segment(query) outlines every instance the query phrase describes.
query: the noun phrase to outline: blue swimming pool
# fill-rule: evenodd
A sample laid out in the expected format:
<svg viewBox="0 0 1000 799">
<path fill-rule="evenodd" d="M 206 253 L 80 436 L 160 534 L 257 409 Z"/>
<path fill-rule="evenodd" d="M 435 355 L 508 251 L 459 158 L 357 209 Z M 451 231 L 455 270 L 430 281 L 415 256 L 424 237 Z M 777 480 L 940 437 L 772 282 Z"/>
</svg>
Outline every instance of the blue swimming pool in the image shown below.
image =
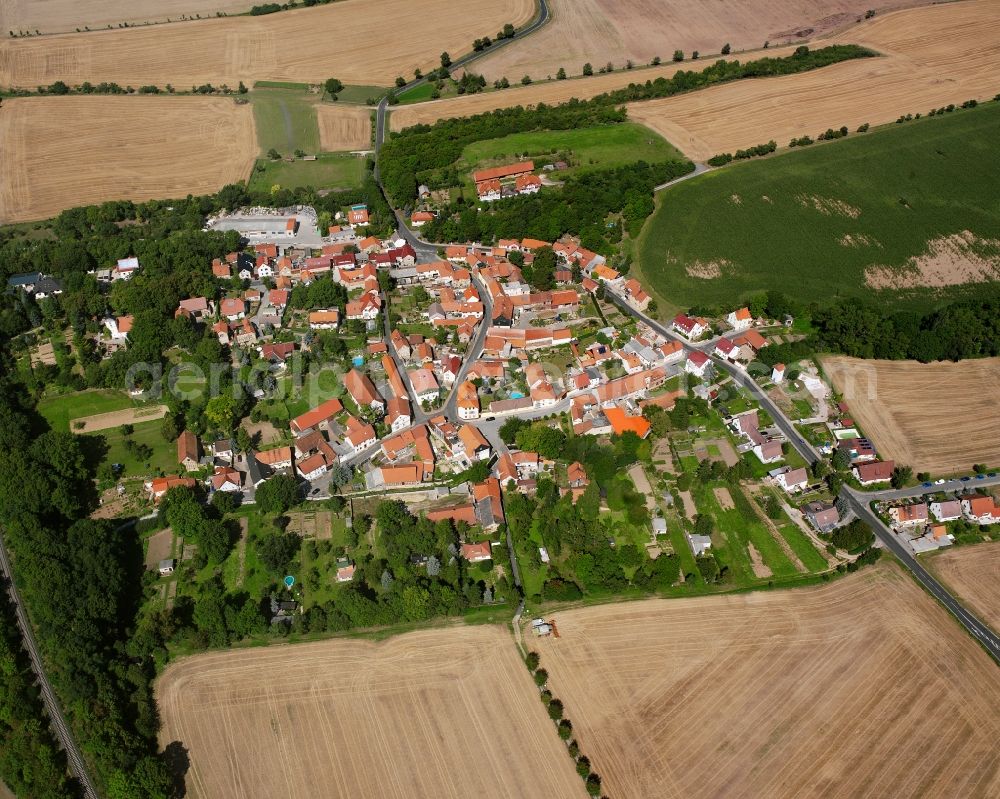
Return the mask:
<svg viewBox="0 0 1000 799">
<path fill-rule="evenodd" d="M 515 391 L 510 394 L 511 399 L 519 399 L 524 398 L 525 395 L 521 392 Z"/>
<path fill-rule="evenodd" d="M 364 365 L 364 358 L 361 356 L 355 356 L 352 362 L 355 367 L 360 367 Z"/>
</svg>

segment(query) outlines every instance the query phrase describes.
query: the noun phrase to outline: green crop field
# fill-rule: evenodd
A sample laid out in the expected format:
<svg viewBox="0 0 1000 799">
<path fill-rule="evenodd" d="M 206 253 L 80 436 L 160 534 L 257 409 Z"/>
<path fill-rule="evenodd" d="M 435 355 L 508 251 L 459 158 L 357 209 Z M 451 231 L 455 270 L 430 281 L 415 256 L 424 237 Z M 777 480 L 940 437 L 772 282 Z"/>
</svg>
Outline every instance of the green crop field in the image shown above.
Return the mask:
<svg viewBox="0 0 1000 799">
<path fill-rule="evenodd" d="M 730 307 L 759 290 L 777 289 L 801 301 L 822 301 L 839 296 L 874 296 L 896 307 L 922 311 L 975 290 L 969 286 L 870 288 L 866 283 L 866 267 L 884 265 L 895 278 L 901 268 L 912 270 L 909 260 L 928 253 L 929 242 L 969 231 L 978 239 L 971 244 L 971 256 L 1000 264 L 1000 147 L 1000 102 L 906 123 L 753 162 L 734 165 L 676 185 L 658 195 L 657 209 L 637 241 L 637 272 L 659 297 L 662 313 L 695 305 Z"/>
<path fill-rule="evenodd" d="M 549 161 L 566 160 L 572 168 L 552 175 L 560 179 L 574 173 L 590 170 L 611 168 L 641 161 L 653 162 L 684 158 L 676 149 L 658 134 L 634 122 L 569 130 L 525 132 L 477 142 L 466 146 L 455 168 L 460 172 L 470 172 L 489 164 L 505 162 L 517 158 L 544 158 Z"/>
<path fill-rule="evenodd" d="M 360 185 L 364 176 L 366 160 L 346 153 L 324 153 L 319 155 L 316 161 L 305 161 L 297 159 L 291 163 L 283 161 L 258 160 L 249 184 L 250 190 L 268 190 L 276 184 L 287 189 L 309 186 L 316 188 L 343 189 Z"/>
<path fill-rule="evenodd" d="M 283 155 L 291 155 L 298 149 L 310 154 L 316 154 L 320 148 L 319 128 L 314 106 L 320 99 L 320 95 L 301 88 L 265 88 L 254 88 L 248 96 L 253 105 L 257 137 L 261 152 L 266 153 L 273 148 Z"/>
<path fill-rule="evenodd" d="M 341 92 L 337 96 L 337 102 L 363 105 L 368 104 L 368 99 L 377 98 L 381 99 L 389 90 L 389 88 L 371 85 L 345 85 Z"/>
</svg>

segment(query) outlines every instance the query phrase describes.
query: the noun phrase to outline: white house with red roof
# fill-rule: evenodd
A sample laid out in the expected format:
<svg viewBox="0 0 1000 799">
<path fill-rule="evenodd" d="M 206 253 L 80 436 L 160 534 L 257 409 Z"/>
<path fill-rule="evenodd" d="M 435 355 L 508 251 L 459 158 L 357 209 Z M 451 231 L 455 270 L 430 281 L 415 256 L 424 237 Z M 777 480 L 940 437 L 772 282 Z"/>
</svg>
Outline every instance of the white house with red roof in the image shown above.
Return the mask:
<svg viewBox="0 0 1000 799">
<path fill-rule="evenodd" d="M 690 374 L 693 374 L 701 378 L 705 377 L 707 371 L 710 367 L 710 361 L 709 357 L 700 351 L 694 350 L 689 353 L 685 365 L 685 371 Z"/>
<path fill-rule="evenodd" d="M 676 316 L 672 321 L 672 329 L 691 340 L 695 340 L 701 337 L 709 328 L 708 321 L 700 317 L 693 318 L 681 313 Z"/>
<path fill-rule="evenodd" d="M 713 354 L 721 358 L 729 360 L 734 358 L 738 355 L 739 349 L 731 340 L 722 336 L 716 343 Z"/>
<path fill-rule="evenodd" d="M 735 331 L 742 331 L 747 329 L 753 325 L 753 319 L 748 307 L 743 307 L 729 313 L 726 318 L 727 324 Z"/>
</svg>

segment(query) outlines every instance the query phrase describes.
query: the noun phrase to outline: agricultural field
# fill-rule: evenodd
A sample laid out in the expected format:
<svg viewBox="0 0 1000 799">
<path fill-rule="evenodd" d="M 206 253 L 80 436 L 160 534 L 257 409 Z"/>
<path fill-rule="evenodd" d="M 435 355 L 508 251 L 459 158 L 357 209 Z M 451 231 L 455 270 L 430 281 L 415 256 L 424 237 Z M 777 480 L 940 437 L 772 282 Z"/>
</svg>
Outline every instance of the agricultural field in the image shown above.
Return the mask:
<svg viewBox="0 0 1000 799">
<path fill-rule="evenodd" d="M 984 622 L 994 630 L 1000 630 L 1000 544 L 994 542 L 949 549 L 935 554 L 925 560 L 925 565 L 946 585 Z"/>
<path fill-rule="evenodd" d="M 365 160 L 348 153 L 320 153 L 314 162 L 297 159 L 291 162 L 262 159 L 256 164 L 249 186 L 251 190 L 270 190 L 275 184 L 291 190 L 302 186 L 312 186 L 316 188 L 339 189 L 351 188 L 361 184 L 365 171 Z"/>
<path fill-rule="evenodd" d="M 822 364 L 836 391 L 842 394 L 854 420 L 875 444 L 881 456 L 936 475 L 946 475 L 970 471 L 973 464 L 1000 465 L 1000 443 L 996 435 L 996 398 L 1000 389 L 1000 358 L 976 359 L 954 362 L 919 363 L 914 361 L 862 360 L 844 357 L 825 357 Z"/>
<path fill-rule="evenodd" d="M 482 797 L 537 796 L 586 797 L 584 785 L 538 698 L 538 693 L 507 631 L 498 626 L 476 625 L 408 633 L 379 642 L 349 639 L 197 655 L 170 665 L 155 689 L 162 718 L 161 747 L 179 741 L 188 752 L 187 795 L 193 799 L 248 799 L 281 796 L 299 799 L 318 795 L 364 797 Z"/>
<path fill-rule="evenodd" d="M 773 139 L 784 147 L 793 137 L 810 136 L 845 125 L 853 132 L 859 125 L 888 123 L 907 113 L 920 113 L 952 103 L 993 98 L 998 89 L 995 77 L 1000 66 L 1000 17 L 992 0 L 973 0 L 894 12 L 851 29 L 829 41 L 864 45 L 885 55 L 881 58 L 855 60 L 796 75 L 733 82 L 694 93 L 629 105 L 630 116 L 664 135 L 694 160 L 703 160 L 722 152 L 731 152 Z"/>
<path fill-rule="evenodd" d="M 513 82 L 526 73 L 537 80 L 555 76 L 561 66 L 570 74 L 580 74 L 583 64 L 591 62 L 595 70 L 609 62 L 617 69 L 624 68 L 629 60 L 644 65 L 657 56 L 667 62 L 678 48 L 690 59 L 693 51 L 699 51 L 702 59 L 717 56 L 725 43 L 730 43 L 734 52 L 763 48 L 765 41 L 776 46 L 820 37 L 857 22 L 871 6 L 862 0 L 836 0 L 827 3 L 816 0 L 787 0 L 779 4 L 760 0 L 734 4 L 723 0 L 676 0 L 668 3 L 646 0 L 624 4 L 610 0 L 550 0 L 551 22 L 533 36 L 505 47 L 479 61 L 475 67 L 491 81 L 505 76 Z M 918 4 L 919 0 L 889 3 L 891 8 Z"/>
<path fill-rule="evenodd" d="M 258 141 L 261 153 L 266 153 L 273 148 L 283 155 L 292 155 L 297 149 L 313 155 L 320 150 L 320 133 L 315 109 L 321 95 L 317 92 L 310 92 L 306 86 L 298 88 L 255 88 L 248 96 L 253 106 Z"/>
<path fill-rule="evenodd" d="M 323 104 L 316 107 L 321 145 L 323 151 L 365 150 L 372 149 L 372 126 L 371 117 L 374 112 L 373 108 L 352 106 L 338 102 L 333 104 Z"/>
<path fill-rule="evenodd" d="M 731 166 L 674 186 L 658 195 L 658 207 L 637 241 L 638 264 L 645 283 L 671 307 L 733 303 L 759 290 L 777 289 L 801 301 L 823 301 L 838 295 L 873 297 L 915 310 L 925 310 L 970 290 L 965 285 L 1000 278 L 1000 211 L 992 201 L 1000 156 L 994 144 L 1000 119 L 1000 102 L 941 117 L 923 119 L 764 160 Z"/>
<path fill-rule="evenodd" d="M 116 27 L 123 22 L 142 25 L 196 16 L 213 17 L 219 12 L 230 14 L 246 12 L 254 4 L 253 0 L 137 0 L 23 0 L 5 0 L 0 5 L 0 31 L 40 31 L 44 34 L 69 32 L 88 28 L 96 30 L 109 27 Z"/>
<path fill-rule="evenodd" d="M 78 96 L 7 99 L 0 110 L 0 219 L 1 223 L 35 220 L 53 216 L 65 208 L 121 199 L 140 201 L 208 193 L 248 177 L 257 147 L 251 107 L 237 105 L 229 98 Z"/>
<path fill-rule="evenodd" d="M 494 34 L 507 22 L 521 26 L 535 14 L 534 0 L 466 0 L 459 15 L 450 0 L 426 0 L 418 5 L 404 0 L 344 0 L 326 5 L 287 11 L 267 16 L 219 18 L 146 27 L 0 41 L 0 85 L 33 88 L 60 80 L 70 83 L 113 81 L 122 85 L 195 86 L 205 83 L 235 87 L 241 81 L 271 80 L 320 83 L 333 75 L 347 84 L 391 85 L 398 75 L 411 76 L 415 68 L 427 70 L 438 65 L 442 50 L 457 55 L 471 51 L 473 38 Z M 392 31 L 392 46 L 373 47 L 372 31 Z"/>
<path fill-rule="evenodd" d="M 577 738 L 609 796 L 941 796 L 990 797 L 1000 792 L 1000 754 L 994 745 L 1000 726 L 996 711 L 1000 698 L 993 662 L 936 602 L 894 564 L 886 563 L 822 586 L 760 593 L 623 603 L 570 610 L 553 615 L 561 636 L 534 641 L 554 696 L 562 700 Z"/>
</svg>

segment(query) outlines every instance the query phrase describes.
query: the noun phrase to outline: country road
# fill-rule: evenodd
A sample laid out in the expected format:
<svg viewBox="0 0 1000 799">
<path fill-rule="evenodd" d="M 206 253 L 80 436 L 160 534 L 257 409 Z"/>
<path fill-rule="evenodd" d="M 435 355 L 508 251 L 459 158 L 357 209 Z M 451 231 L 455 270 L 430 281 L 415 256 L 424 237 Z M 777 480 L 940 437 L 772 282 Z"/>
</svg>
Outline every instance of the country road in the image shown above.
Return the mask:
<svg viewBox="0 0 1000 799">
<path fill-rule="evenodd" d="M 14 581 L 6 547 L 0 535 L 0 572 L 15 610 L 24 646 L 27 651 L 53 731 L 66 755 L 71 775 L 79 782 L 83 788 L 85 799 L 98 799 L 99 795 L 91 779 L 80 751 L 65 720 L 61 708 L 45 673 L 41 658 L 30 622 Z"/>
<path fill-rule="evenodd" d="M 933 597 L 938 600 L 983 647 L 1000 666 L 1000 637 L 966 608 L 927 571 L 883 522 L 871 510 L 870 503 L 878 499 L 884 499 L 898 492 L 902 496 L 914 496 L 921 492 L 912 489 L 896 492 L 865 493 L 845 486 L 841 494 L 856 515 L 870 525 L 879 540 Z M 712 357 L 713 364 L 733 377 L 734 381 L 749 392 L 769 413 L 776 425 L 810 466 L 820 459 L 820 454 L 799 432 L 793 423 L 760 387 L 751 376 L 738 367 L 716 357 Z M 681 337 L 662 324 L 634 308 L 614 291 L 606 290 L 606 296 L 626 313 L 648 325 L 666 338 L 680 342 L 687 350 L 698 350 L 710 355 L 712 342 L 694 344 Z M 954 480 L 962 486 L 970 486 L 984 481 L 963 482 Z M 924 493 L 943 490 L 944 486 L 923 489 Z"/>
</svg>

